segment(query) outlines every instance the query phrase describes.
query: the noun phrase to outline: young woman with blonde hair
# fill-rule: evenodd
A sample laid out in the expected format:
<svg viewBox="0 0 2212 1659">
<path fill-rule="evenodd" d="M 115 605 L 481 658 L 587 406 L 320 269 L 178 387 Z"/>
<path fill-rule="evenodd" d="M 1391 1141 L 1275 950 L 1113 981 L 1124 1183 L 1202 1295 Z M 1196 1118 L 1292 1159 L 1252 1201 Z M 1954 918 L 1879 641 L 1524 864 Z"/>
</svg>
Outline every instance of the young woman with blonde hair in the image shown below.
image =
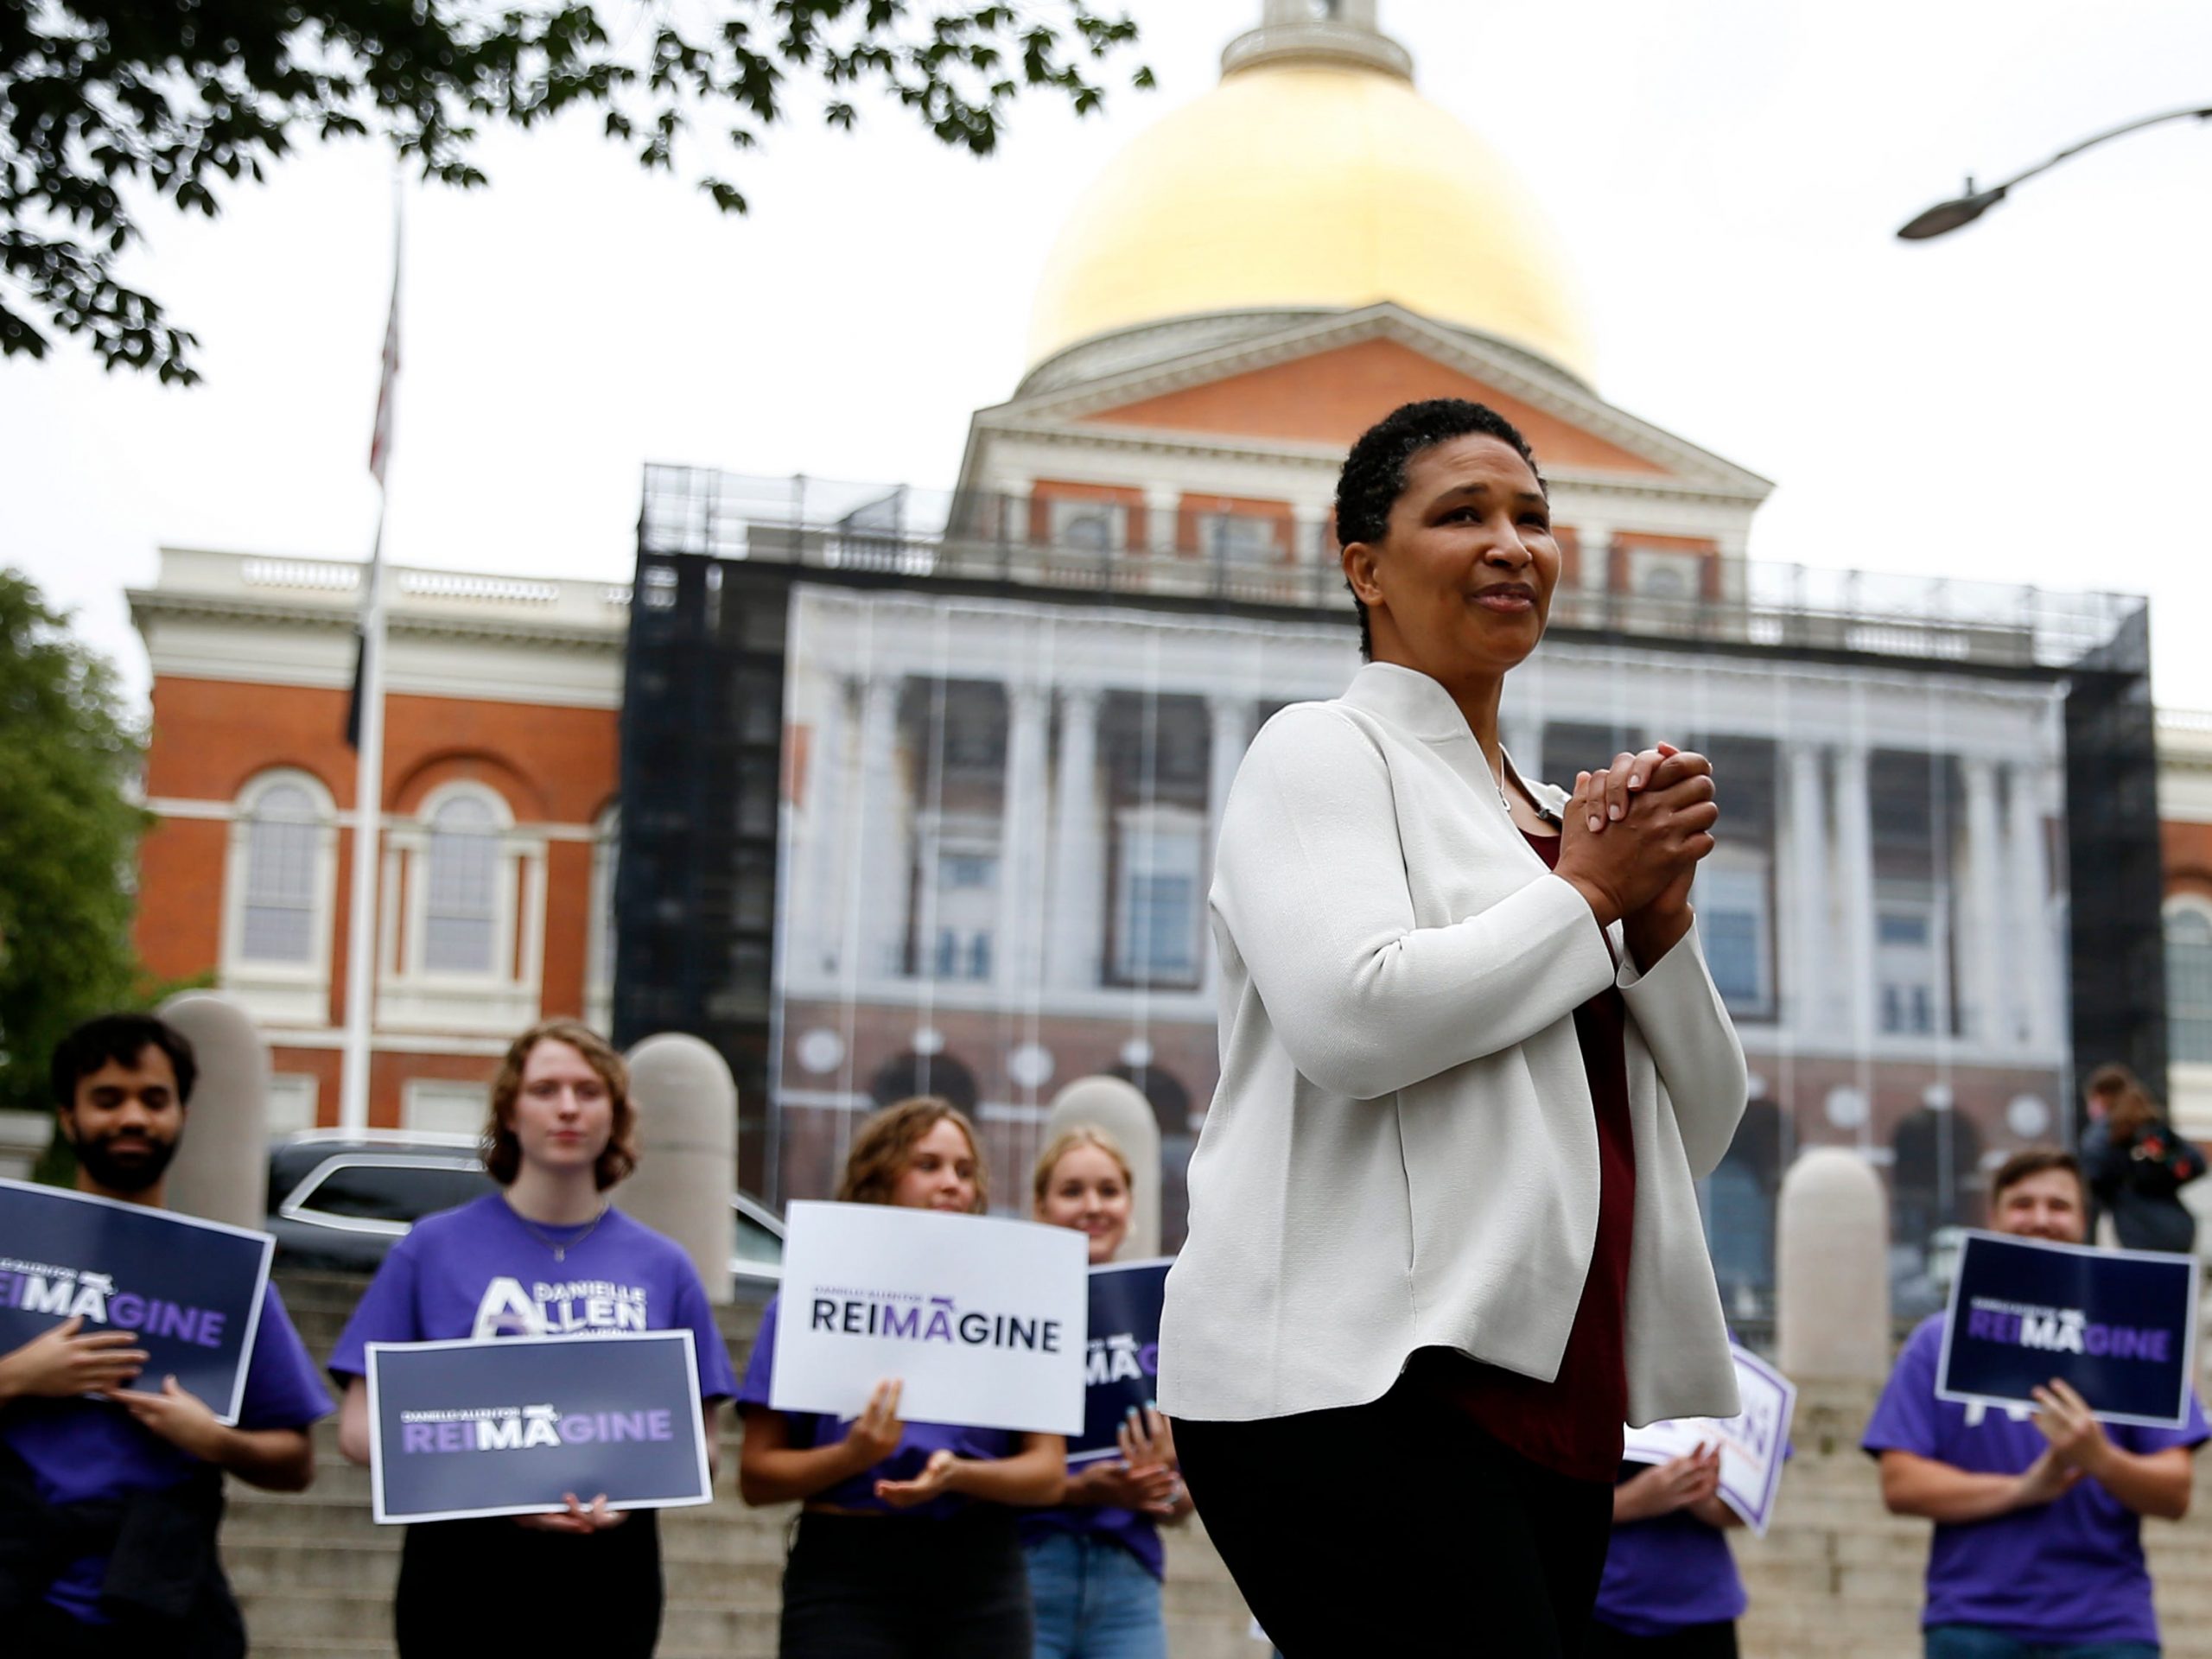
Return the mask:
<svg viewBox="0 0 2212 1659">
<path fill-rule="evenodd" d="M 787 1659 L 1029 1659 L 1033 1630 L 1028 1586 L 1013 1510 L 1057 1502 L 1065 1479 L 1065 1441 L 1061 1436 L 901 1421 L 899 1379 L 881 1380 L 857 1420 L 774 1410 L 769 1402 L 779 1308 L 771 1301 L 737 1397 L 745 1431 L 739 1466 L 739 1491 L 747 1504 L 802 1503 L 785 1573 L 779 1651 Z M 849 1150 L 838 1200 L 979 1215 L 987 1209 L 988 1173 L 973 1123 L 948 1101 L 925 1096 L 890 1105 L 861 1124 Z"/>
<path fill-rule="evenodd" d="M 1157 1524 L 1188 1514 L 1189 1503 L 1175 1467 L 1172 1437 L 1157 1411 L 1148 1408 L 1122 1427 L 1122 1459 L 1101 1459 L 1070 1476 L 1058 1506 L 1023 1516 L 1020 1524 L 1037 1620 L 1035 1659 L 1166 1659 L 1161 1594 L 1166 1558 Z M 1096 1128 L 1078 1125 L 1057 1136 L 1037 1160 L 1033 1178 L 1033 1218 L 1086 1233 L 1092 1267 L 1112 1262 L 1127 1237 L 1134 1199 L 1135 1175 L 1116 1141 Z"/>
<path fill-rule="evenodd" d="M 482 1147 L 486 1167 L 503 1190 L 421 1221 L 386 1256 L 340 1338 L 329 1368 L 344 1387 L 340 1446 L 354 1462 L 369 1461 L 366 1344 L 690 1328 L 694 1334 L 709 1451 L 717 1406 L 735 1390 L 728 1357 L 696 1268 L 676 1243 L 622 1214 L 605 1195 L 635 1168 L 635 1112 L 623 1057 L 579 1022 L 555 1020 L 535 1026 L 510 1045 L 493 1086 Z M 577 1647 L 598 1656 L 651 1655 L 657 1643 L 664 1597 L 655 1514 L 609 1510 L 604 1495 L 567 1494 L 565 1513 L 415 1524 L 408 1529 L 394 1608 L 398 1650 L 404 1657 L 506 1648 Z M 588 1585 L 587 1594 L 556 1593 L 562 1585 Z"/>
</svg>

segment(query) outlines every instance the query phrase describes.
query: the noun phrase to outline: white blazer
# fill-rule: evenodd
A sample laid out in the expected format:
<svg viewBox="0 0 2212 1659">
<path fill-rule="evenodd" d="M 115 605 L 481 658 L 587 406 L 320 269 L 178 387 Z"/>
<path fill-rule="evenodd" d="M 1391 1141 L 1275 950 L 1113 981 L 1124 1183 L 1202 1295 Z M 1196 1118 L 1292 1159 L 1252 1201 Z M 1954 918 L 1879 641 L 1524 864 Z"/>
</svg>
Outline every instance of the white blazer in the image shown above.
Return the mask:
<svg viewBox="0 0 2212 1659">
<path fill-rule="evenodd" d="M 1646 974 L 1599 929 L 1586 899 L 1548 868 L 1510 818 L 1463 715 L 1440 683 L 1405 667 L 1369 664 L 1340 700 L 1290 706 L 1268 722 L 1239 767 L 1224 812 L 1210 901 L 1220 959 L 1220 1078 L 1191 1166 L 1189 1237 L 1166 1281 L 1159 1401 L 1170 1417 L 1241 1421 L 1372 1402 L 1389 1389 L 1413 1350 L 1434 1344 L 1539 1380 L 1555 1379 L 1594 1249 L 1600 1185 L 1594 1111 L 1572 1015 L 1578 1006 L 1617 984 L 1628 1007 L 1625 1046 L 1637 1180 L 1624 1332 L 1630 1422 L 1739 1410 L 1727 1339 L 1693 1185 L 1725 1154 L 1746 1101 L 1744 1054 L 1692 932 Z M 1555 810 L 1561 792 L 1532 786 Z"/>
</svg>

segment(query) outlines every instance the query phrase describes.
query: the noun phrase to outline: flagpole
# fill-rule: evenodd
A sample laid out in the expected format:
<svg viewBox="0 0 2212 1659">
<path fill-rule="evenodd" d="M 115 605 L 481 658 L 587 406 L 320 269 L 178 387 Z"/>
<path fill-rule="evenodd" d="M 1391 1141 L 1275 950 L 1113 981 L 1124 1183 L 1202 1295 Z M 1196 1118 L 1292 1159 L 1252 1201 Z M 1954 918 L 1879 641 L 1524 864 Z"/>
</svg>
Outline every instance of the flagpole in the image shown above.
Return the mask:
<svg viewBox="0 0 2212 1659">
<path fill-rule="evenodd" d="M 376 423 L 371 447 L 371 470 L 379 486 L 379 509 L 371 556 L 365 573 L 356 702 L 358 729 L 345 1020 L 339 1107 L 339 1128 L 356 1134 L 368 1128 L 372 1026 L 377 956 L 386 657 L 386 577 L 381 553 L 389 499 L 385 480 L 398 365 L 398 307 L 402 257 L 400 198 L 395 181 L 392 291 L 385 342 Z"/>
<path fill-rule="evenodd" d="M 340 1128 L 351 1133 L 367 1128 L 382 799 L 385 637 L 384 567 L 381 556 L 385 511 L 380 503 L 375 541 L 364 579 L 367 589 L 362 615 L 359 736 L 356 776 L 345 1030 L 340 1102 Z"/>
</svg>

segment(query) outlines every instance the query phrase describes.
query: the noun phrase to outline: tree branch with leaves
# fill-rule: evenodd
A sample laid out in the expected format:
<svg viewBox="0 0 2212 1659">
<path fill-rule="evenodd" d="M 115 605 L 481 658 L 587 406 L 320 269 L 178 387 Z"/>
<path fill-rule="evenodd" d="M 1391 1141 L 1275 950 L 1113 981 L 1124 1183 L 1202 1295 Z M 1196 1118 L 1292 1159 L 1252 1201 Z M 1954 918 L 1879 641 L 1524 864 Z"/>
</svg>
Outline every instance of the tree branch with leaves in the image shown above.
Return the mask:
<svg viewBox="0 0 2212 1659">
<path fill-rule="evenodd" d="M 1081 113 L 1100 105 L 1108 61 L 1135 41 L 1135 24 L 1084 0 L 964 5 L 898 0 L 621 0 L 504 7 L 436 0 L 0 0 L 0 355 L 46 356 L 54 331 L 83 337 L 105 367 L 152 371 L 165 383 L 194 383 L 196 337 L 171 321 L 157 300 L 120 282 L 116 265 L 143 238 L 139 208 L 150 200 L 213 218 L 227 187 L 264 180 L 270 166 L 305 143 L 376 136 L 423 178 L 465 188 L 486 182 L 472 156 L 486 126 L 531 127 L 577 107 L 597 108 L 609 138 L 630 145 L 645 168 L 674 172 L 686 143 L 709 130 L 715 154 L 747 151 L 810 100 L 830 126 L 852 128 L 862 94 L 887 96 L 944 143 L 982 156 L 995 149 L 1010 105 L 1025 92 L 1059 94 Z M 747 200 L 724 166 L 690 168 L 718 209 L 743 213 Z M 1141 66 L 1130 84 L 1153 84 Z"/>
</svg>

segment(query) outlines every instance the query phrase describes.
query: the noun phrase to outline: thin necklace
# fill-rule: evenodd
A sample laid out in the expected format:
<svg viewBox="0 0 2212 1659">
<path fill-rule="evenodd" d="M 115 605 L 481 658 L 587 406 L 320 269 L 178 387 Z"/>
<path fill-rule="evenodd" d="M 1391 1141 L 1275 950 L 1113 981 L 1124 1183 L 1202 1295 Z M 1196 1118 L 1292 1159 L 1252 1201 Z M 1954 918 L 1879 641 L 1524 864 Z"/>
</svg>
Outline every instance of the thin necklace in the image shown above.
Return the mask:
<svg viewBox="0 0 2212 1659">
<path fill-rule="evenodd" d="M 1503 785 L 1504 763 L 1504 753 L 1501 746 L 1501 758 L 1498 768 L 1495 774 L 1491 773 L 1486 758 L 1484 770 L 1497 792 L 1500 804 L 1510 821 L 1512 817 L 1512 810 Z"/>
<path fill-rule="evenodd" d="M 521 1225 L 549 1249 L 556 1262 L 564 1262 L 567 1249 L 578 1247 L 597 1229 L 612 1206 L 603 1203 L 597 1214 L 575 1237 L 563 1242 L 556 1238 L 516 1210 L 510 1200 L 506 1202 L 510 1212 Z"/>
</svg>

